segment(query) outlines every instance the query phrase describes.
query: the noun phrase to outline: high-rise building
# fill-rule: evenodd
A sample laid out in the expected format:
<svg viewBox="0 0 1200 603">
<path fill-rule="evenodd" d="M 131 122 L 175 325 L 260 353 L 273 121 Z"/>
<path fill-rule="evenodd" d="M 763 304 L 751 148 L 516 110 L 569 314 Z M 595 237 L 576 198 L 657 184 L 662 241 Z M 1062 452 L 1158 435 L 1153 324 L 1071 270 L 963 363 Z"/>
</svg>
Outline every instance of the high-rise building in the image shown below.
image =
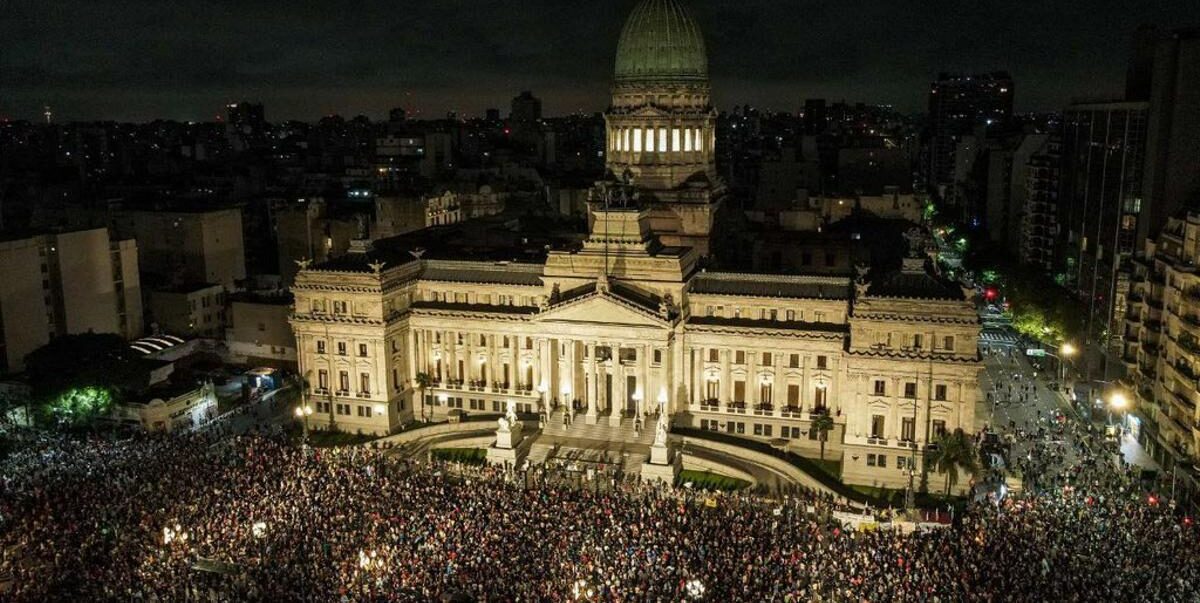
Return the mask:
<svg viewBox="0 0 1200 603">
<path fill-rule="evenodd" d="M 938 80 L 931 84 L 929 99 L 929 119 L 926 148 L 926 183 L 930 191 L 942 189 L 953 185 L 956 148 L 962 137 L 971 134 L 980 126 L 1002 125 L 1013 116 L 1014 82 L 1006 71 L 979 74 L 965 75 L 940 74 Z"/>
<path fill-rule="evenodd" d="M 1200 27 L 1164 32 L 1155 43 L 1150 90 L 1143 199 L 1148 208 L 1144 229 L 1139 234 L 1141 239 L 1156 234 L 1178 209 L 1200 202 Z"/>
<path fill-rule="evenodd" d="M 1087 303 L 1092 334 L 1100 335 L 1118 333 L 1118 323 L 1123 312 L 1128 283 L 1128 260 L 1145 236 L 1144 210 L 1142 198 L 1148 105 L 1144 102 L 1074 103 L 1064 113 L 1062 132 L 1062 187 L 1060 214 L 1065 246 L 1065 274 L 1068 282 Z"/>
<path fill-rule="evenodd" d="M 227 290 L 235 290 L 237 282 L 246 278 L 245 257 L 241 210 L 237 208 L 190 208 L 180 207 L 173 211 L 150 209 L 115 209 L 109 215 L 111 227 L 120 236 L 137 240 L 141 255 L 141 270 L 159 284 L 172 285 L 187 283 L 210 283 L 223 285 Z"/>
<path fill-rule="evenodd" d="M 1200 384 L 1200 277 L 1194 269 L 1200 257 L 1196 242 L 1200 234 L 1200 212 L 1182 210 L 1169 219 L 1159 235 L 1147 241 L 1143 252 L 1133 258 L 1128 312 L 1124 317 L 1123 358 L 1137 400 L 1127 426 L 1132 434 L 1167 472 L 1178 480 L 1184 500 L 1193 499 L 1200 476 L 1196 469 L 1200 456 Z"/>
<path fill-rule="evenodd" d="M 533 95 L 531 91 L 524 91 L 512 99 L 511 106 L 510 120 L 516 123 L 527 124 L 532 124 L 538 122 L 542 117 L 542 101 Z"/>
<path fill-rule="evenodd" d="M 105 228 L 97 228 L 63 233 L 30 235 L 0 240 L 0 327 L 0 374 L 23 371 L 25 356 L 58 336 L 91 332 L 117 334 L 130 339 L 138 338 L 143 332 L 141 288 L 138 271 L 138 246 L 133 240 L 112 240 Z"/>
<path fill-rule="evenodd" d="M 823 133 L 828 129 L 829 123 L 829 118 L 825 99 L 806 99 L 804 103 L 803 116 L 803 121 L 804 133 L 807 135 L 815 135 Z"/>
<path fill-rule="evenodd" d="M 1047 273 L 1052 272 L 1059 263 L 1057 242 L 1059 238 L 1058 207 L 1061 167 L 1061 139 L 1057 133 L 1046 136 L 1041 146 L 1030 155 L 1026 163 L 1024 187 L 1024 208 L 1021 214 L 1021 233 L 1018 256 L 1023 264 L 1033 266 Z"/>
</svg>

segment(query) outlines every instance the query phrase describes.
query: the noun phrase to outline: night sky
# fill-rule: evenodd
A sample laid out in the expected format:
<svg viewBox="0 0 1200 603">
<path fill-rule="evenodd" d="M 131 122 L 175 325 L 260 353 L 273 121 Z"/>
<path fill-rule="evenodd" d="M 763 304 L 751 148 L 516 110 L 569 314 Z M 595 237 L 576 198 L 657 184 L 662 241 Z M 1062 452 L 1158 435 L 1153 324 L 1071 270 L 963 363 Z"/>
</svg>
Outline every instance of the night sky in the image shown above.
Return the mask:
<svg viewBox="0 0 1200 603">
<path fill-rule="evenodd" d="M 0 117 L 36 119 L 48 103 L 59 119 L 212 119 L 227 101 L 246 99 L 266 102 L 268 119 L 314 119 L 328 113 L 382 117 L 390 107 L 403 106 L 423 117 L 440 117 L 449 109 L 471 117 L 495 106 L 507 116 L 509 99 L 524 88 L 543 98 L 547 115 L 604 109 L 620 27 L 636 0 L 370 0 L 267 2 L 252 0 L 3 0 L 0 4 Z M 1072 97 L 1108 97 L 1121 91 L 1131 32 L 1141 22 L 1173 26 L 1200 24 L 1198 0 L 981 0 L 976 2 L 871 0 L 687 0 L 706 34 L 716 105 L 724 109 L 747 102 L 766 108 L 795 111 L 806 96 L 892 104 L 903 110 L 921 110 L 929 80 L 941 71 L 1009 69 L 1016 81 L 1018 110 L 1058 109 Z"/>
</svg>

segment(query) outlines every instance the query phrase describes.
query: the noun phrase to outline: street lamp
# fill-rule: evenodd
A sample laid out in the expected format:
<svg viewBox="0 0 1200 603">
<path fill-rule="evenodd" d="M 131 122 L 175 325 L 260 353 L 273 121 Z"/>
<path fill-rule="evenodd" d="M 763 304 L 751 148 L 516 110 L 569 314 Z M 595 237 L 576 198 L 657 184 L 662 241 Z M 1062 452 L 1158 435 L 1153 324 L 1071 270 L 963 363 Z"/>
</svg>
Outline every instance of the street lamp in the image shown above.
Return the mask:
<svg viewBox="0 0 1200 603">
<path fill-rule="evenodd" d="M 1059 351 L 1061 356 L 1059 359 L 1060 371 L 1060 384 L 1065 380 L 1065 365 L 1066 359 L 1074 355 L 1078 351 L 1070 342 L 1064 342 L 1060 347 Z"/>
<path fill-rule="evenodd" d="M 1122 392 L 1114 392 L 1110 397 L 1108 415 L 1108 423 L 1112 425 L 1112 410 L 1115 409 L 1122 412 L 1128 405 L 1128 399 Z"/>
<path fill-rule="evenodd" d="M 303 441 L 307 443 L 309 428 L 309 418 L 313 413 L 313 408 L 309 405 L 295 406 L 294 413 L 298 420 L 301 420 L 303 425 Z"/>
</svg>

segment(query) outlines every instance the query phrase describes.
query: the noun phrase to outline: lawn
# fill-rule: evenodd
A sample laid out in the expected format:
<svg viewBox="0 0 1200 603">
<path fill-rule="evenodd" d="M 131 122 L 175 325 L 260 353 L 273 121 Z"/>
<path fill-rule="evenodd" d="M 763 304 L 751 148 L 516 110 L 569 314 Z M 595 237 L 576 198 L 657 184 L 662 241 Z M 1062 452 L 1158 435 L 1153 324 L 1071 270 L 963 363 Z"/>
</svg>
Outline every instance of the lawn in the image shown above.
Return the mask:
<svg viewBox="0 0 1200 603">
<path fill-rule="evenodd" d="M 682 470 L 677 479 L 677 484 L 684 484 L 691 482 L 695 489 L 715 491 L 734 491 L 743 489 L 751 485 L 748 481 L 714 473 L 691 470 Z"/>
<path fill-rule="evenodd" d="M 479 448 L 438 448 L 432 450 L 433 458 L 440 461 L 453 462 L 457 462 L 469 465 L 482 465 L 486 463 L 486 450 Z"/>
</svg>

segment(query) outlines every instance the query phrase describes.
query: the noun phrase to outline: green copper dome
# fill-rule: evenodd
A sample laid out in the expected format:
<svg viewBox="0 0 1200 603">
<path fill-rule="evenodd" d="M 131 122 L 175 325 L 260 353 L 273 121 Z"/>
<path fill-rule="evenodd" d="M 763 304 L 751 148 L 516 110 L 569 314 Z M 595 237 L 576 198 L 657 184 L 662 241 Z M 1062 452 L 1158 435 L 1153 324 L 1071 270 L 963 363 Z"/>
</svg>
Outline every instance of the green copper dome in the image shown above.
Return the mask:
<svg viewBox="0 0 1200 603">
<path fill-rule="evenodd" d="M 617 49 L 615 76 L 616 82 L 648 82 L 707 81 L 707 58 L 704 40 L 698 25 L 684 5 L 678 0 L 642 0 L 634 9 L 624 26 Z"/>
</svg>

